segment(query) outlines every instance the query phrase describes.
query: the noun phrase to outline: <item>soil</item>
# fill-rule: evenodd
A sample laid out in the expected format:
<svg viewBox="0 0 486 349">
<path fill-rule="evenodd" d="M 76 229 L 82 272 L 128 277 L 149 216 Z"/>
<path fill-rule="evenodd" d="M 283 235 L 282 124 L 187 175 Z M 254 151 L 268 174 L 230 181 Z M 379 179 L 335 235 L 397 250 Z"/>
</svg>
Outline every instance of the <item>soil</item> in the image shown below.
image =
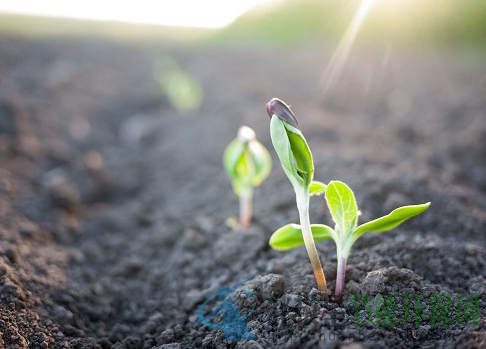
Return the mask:
<svg viewBox="0 0 486 349">
<path fill-rule="evenodd" d="M 2 37 L 0 43 L 0 348 L 407 348 L 486 348 L 486 85 L 485 61 L 452 52 L 406 52 L 378 47 L 354 51 L 344 71 L 325 98 L 319 99 L 319 81 L 331 54 L 315 45 L 298 48 L 206 47 L 167 47 L 160 45 L 126 44 L 84 39 L 31 40 Z M 304 247 L 281 253 L 268 247 L 269 235 L 283 224 L 298 221 L 295 197 L 271 146 L 265 103 L 274 96 L 290 102 L 314 154 L 317 181 L 342 180 L 354 189 L 364 222 L 384 214 L 401 205 L 433 202 L 429 210 L 391 232 L 365 235 L 353 247 L 347 268 L 344 300 L 341 305 L 321 300 Z M 253 226 L 245 233 L 231 231 L 225 220 L 238 212 L 238 204 L 221 164 L 222 153 L 242 123 L 254 128 L 260 141 L 269 148 L 275 164 L 271 175 L 255 192 Z M 227 340 L 223 330 L 197 324 L 199 307 L 223 287 L 230 288 L 251 277 L 231 295 L 243 315 L 255 308 L 246 321 L 254 340 Z M 165 69 L 162 57 L 170 55 L 201 82 L 205 96 L 200 110 L 180 114 L 163 95 L 154 77 Z M 336 268 L 335 246 L 329 241 L 317 245 L 331 292 L 334 288 Z M 462 295 L 477 295 L 478 316 L 461 320 L 458 308 Z M 331 224 L 322 198 L 311 199 L 311 222 Z M 423 318 L 416 318 L 414 309 L 423 309 Z M 221 321 L 221 313 L 210 319 L 211 323 Z M 217 305 L 211 300 L 204 314 Z M 383 313 L 383 304 L 393 311 Z M 372 321 L 366 322 L 369 309 Z"/>
</svg>

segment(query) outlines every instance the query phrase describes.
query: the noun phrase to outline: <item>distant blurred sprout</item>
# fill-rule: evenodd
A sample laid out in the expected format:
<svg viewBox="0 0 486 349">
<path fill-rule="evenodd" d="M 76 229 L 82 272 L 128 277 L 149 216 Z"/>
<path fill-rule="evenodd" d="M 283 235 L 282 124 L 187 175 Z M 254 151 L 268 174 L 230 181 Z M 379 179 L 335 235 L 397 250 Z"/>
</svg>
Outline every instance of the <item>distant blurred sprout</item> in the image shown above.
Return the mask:
<svg viewBox="0 0 486 349">
<path fill-rule="evenodd" d="M 232 181 L 233 188 L 240 201 L 240 228 L 245 231 L 251 222 L 252 212 L 252 206 L 253 188 L 259 185 L 267 178 L 271 171 L 272 165 L 272 161 L 269 153 L 265 147 L 256 139 L 255 132 L 250 128 L 246 126 L 241 126 L 238 132 L 238 136 L 229 144 L 224 153 L 223 160 L 223 164 L 225 169 Z"/>
<path fill-rule="evenodd" d="M 197 110 L 201 105 L 203 98 L 203 90 L 201 85 L 197 78 L 188 73 L 187 71 L 183 70 L 175 60 L 169 57 L 165 57 L 162 61 L 163 72 L 157 77 L 161 88 L 162 94 L 166 96 L 173 107 L 182 113 Z"/>
</svg>

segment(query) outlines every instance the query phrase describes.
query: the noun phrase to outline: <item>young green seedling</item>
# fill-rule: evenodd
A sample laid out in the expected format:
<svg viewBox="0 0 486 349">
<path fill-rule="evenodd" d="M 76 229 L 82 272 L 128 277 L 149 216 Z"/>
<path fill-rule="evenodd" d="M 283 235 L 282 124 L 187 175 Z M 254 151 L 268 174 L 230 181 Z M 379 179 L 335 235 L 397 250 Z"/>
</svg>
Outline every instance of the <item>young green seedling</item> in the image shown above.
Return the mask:
<svg viewBox="0 0 486 349">
<path fill-rule="evenodd" d="M 272 165 L 272 161 L 269 153 L 265 147 L 256 139 L 255 132 L 250 128 L 246 126 L 241 126 L 238 132 L 238 136 L 229 144 L 224 153 L 223 160 L 223 164 L 225 169 L 232 181 L 233 188 L 240 201 L 240 229 L 244 231 L 247 229 L 251 221 L 252 213 L 252 208 L 253 188 L 259 185 L 267 178 L 271 171 Z"/>
<path fill-rule="evenodd" d="M 317 241 L 325 240 L 330 238 L 335 241 L 337 252 L 337 270 L 335 294 L 335 302 L 340 303 L 342 299 L 344 284 L 346 263 L 352 246 L 360 236 L 366 233 L 388 231 L 398 226 L 410 218 L 419 214 L 426 210 L 429 206 L 430 202 L 419 205 L 404 206 L 393 210 L 390 214 L 361 225 L 357 225 L 359 212 L 353 192 L 347 185 L 339 181 L 331 181 L 325 190 L 325 198 L 333 220 L 335 224 L 334 230 L 328 226 L 320 224 L 315 224 L 311 226 L 313 238 Z M 277 230 L 272 236 L 270 240 L 270 244 L 272 248 L 283 251 L 291 249 L 304 244 L 303 231 L 299 225 L 293 224 L 289 224 Z"/>
<path fill-rule="evenodd" d="M 325 276 L 317 252 L 311 230 L 309 218 L 309 197 L 312 193 L 316 193 L 324 190 L 324 184 L 317 182 L 313 182 L 314 168 L 312 155 L 295 117 L 290 109 L 285 103 L 275 98 L 267 103 L 267 112 L 271 120 L 271 136 L 273 145 L 279 158 L 284 171 L 291 183 L 295 192 L 302 231 L 301 235 L 311 262 L 319 291 L 324 291 L 326 299 L 327 297 L 327 288 Z"/>
</svg>

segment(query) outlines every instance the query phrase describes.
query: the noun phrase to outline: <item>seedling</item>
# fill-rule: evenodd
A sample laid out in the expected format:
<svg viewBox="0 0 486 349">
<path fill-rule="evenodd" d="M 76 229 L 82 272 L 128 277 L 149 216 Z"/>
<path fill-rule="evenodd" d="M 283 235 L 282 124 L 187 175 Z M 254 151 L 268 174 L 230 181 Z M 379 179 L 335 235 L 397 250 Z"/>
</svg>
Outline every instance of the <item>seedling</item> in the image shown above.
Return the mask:
<svg viewBox="0 0 486 349">
<path fill-rule="evenodd" d="M 249 127 L 245 126 L 241 126 L 238 132 L 238 136 L 229 144 L 224 153 L 223 158 L 223 164 L 226 171 L 232 182 L 233 190 L 239 198 L 240 204 L 240 229 L 244 231 L 248 228 L 252 217 L 252 210 L 253 188 L 261 184 L 267 178 L 271 171 L 272 165 L 272 161 L 269 153 L 265 147 L 256 139 L 255 132 Z"/>
<path fill-rule="evenodd" d="M 161 73 L 156 72 L 155 77 L 159 84 L 162 94 L 166 96 L 170 104 L 182 114 L 198 110 L 202 103 L 204 95 L 204 93 L 202 86 L 198 79 L 188 71 L 184 69 L 176 60 L 168 56 L 163 56 L 159 65 L 162 65 L 164 69 Z"/>
<path fill-rule="evenodd" d="M 325 198 L 333 220 L 335 224 L 334 230 L 328 226 L 320 224 L 312 224 L 311 229 L 314 241 L 319 241 L 329 239 L 333 239 L 336 245 L 337 251 L 337 271 L 335 293 L 334 299 L 337 303 L 341 303 L 344 287 L 345 273 L 346 263 L 352 246 L 357 239 L 365 233 L 380 232 L 388 231 L 398 226 L 410 218 L 419 214 L 426 210 L 429 206 L 430 202 L 419 205 L 404 206 L 393 210 L 390 214 L 361 225 L 357 225 L 359 212 L 353 192 L 347 185 L 339 181 L 331 181 L 327 186 L 325 190 Z M 270 239 L 270 244 L 272 248 L 282 251 L 292 249 L 305 243 L 305 233 L 303 228 L 296 224 L 289 224 L 282 227 L 275 232 Z"/>
<path fill-rule="evenodd" d="M 319 290 L 324 292 L 327 299 L 327 288 L 325 276 L 318 255 L 311 230 L 311 226 L 309 218 L 309 196 L 314 193 L 322 192 L 325 188 L 324 184 L 319 182 L 313 182 L 314 168 L 312 155 L 306 140 L 301 131 L 297 121 L 294 115 L 288 106 L 281 100 L 275 98 L 267 103 L 267 112 L 271 120 L 271 136 L 273 145 L 279 158 L 284 171 L 291 183 L 296 195 L 297 206 L 299 213 L 301 231 L 300 236 L 303 240 L 312 265 L 317 284 Z"/>
</svg>

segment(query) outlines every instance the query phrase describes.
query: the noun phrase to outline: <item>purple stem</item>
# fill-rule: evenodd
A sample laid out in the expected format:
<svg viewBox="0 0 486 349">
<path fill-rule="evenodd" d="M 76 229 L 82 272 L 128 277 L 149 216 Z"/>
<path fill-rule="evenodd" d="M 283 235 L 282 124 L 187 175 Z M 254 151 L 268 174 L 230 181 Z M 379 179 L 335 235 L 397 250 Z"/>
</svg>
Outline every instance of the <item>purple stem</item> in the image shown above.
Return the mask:
<svg viewBox="0 0 486 349">
<path fill-rule="evenodd" d="M 345 272 L 346 266 L 346 258 L 344 257 L 339 256 L 338 259 L 337 275 L 336 280 L 335 292 L 335 296 L 334 298 L 336 303 L 341 303 L 344 289 Z"/>
</svg>

